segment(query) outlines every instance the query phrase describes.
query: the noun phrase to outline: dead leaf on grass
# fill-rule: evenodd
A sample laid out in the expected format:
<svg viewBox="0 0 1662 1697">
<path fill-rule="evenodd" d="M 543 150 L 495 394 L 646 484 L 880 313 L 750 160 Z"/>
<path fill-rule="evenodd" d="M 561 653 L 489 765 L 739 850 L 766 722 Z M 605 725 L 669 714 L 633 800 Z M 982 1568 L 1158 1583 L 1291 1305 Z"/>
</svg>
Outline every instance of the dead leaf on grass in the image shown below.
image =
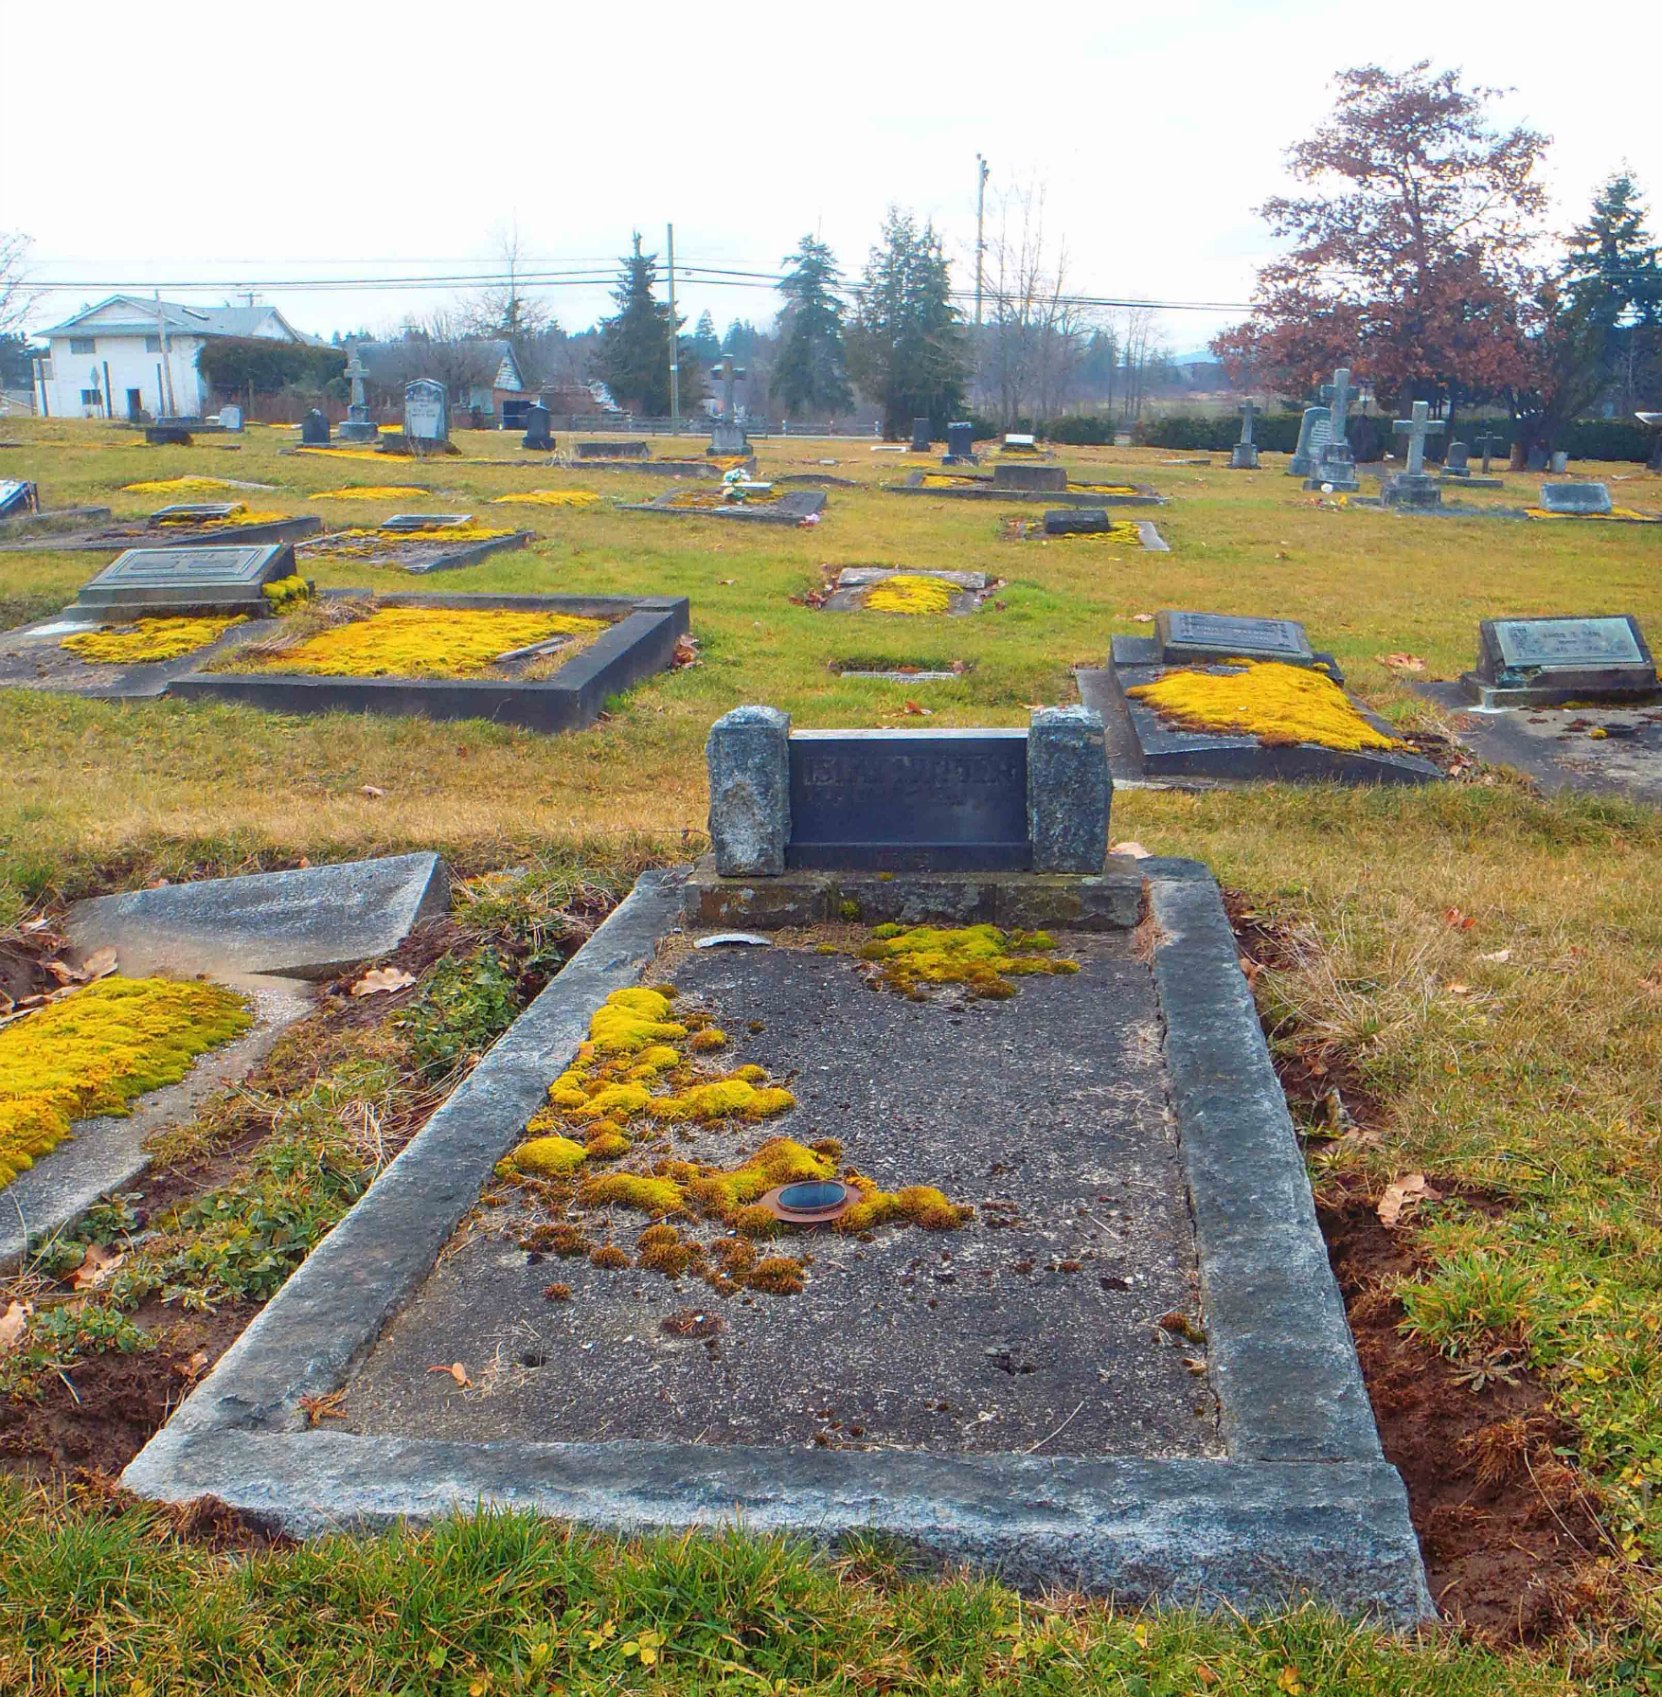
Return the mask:
<svg viewBox="0 0 1662 1697">
<path fill-rule="evenodd" d="M 19 1342 L 33 1308 L 28 1304 L 14 1299 L 0 1317 L 0 1354 L 7 1352 Z"/>
<path fill-rule="evenodd" d="M 1476 958 L 1481 961 L 1498 964 L 1504 964 L 1510 961 L 1513 951 L 1509 948 L 1504 948 L 1493 952 L 1479 954 Z"/>
<path fill-rule="evenodd" d="M 370 784 L 366 784 L 360 787 L 359 793 L 367 798 L 376 799 L 383 797 L 386 793 L 383 788 Z"/>
<path fill-rule="evenodd" d="M 434 1373 L 448 1374 L 458 1386 L 465 1389 L 471 1387 L 471 1381 L 463 1364 L 458 1362 L 447 1365 L 435 1365 L 427 1367 L 427 1372 Z"/>
<path fill-rule="evenodd" d="M 1395 652 L 1378 656 L 1379 661 L 1388 668 L 1397 671 L 1416 673 L 1422 673 L 1427 669 L 1425 661 L 1419 657 L 1405 652 Z"/>
<path fill-rule="evenodd" d="M 1393 1182 L 1387 1186 L 1377 1206 L 1377 1214 L 1382 1224 L 1388 1228 L 1396 1227 L 1405 1213 L 1420 1202 L 1440 1200 L 1441 1194 L 1430 1186 L 1423 1173 L 1413 1173 Z"/>
<path fill-rule="evenodd" d="M 1446 925 L 1452 928 L 1462 930 L 1470 930 L 1475 926 L 1476 922 L 1475 918 L 1466 914 L 1457 907 L 1452 906 L 1444 910 L 1443 918 Z"/>
<path fill-rule="evenodd" d="M 125 1258 L 123 1253 L 111 1251 L 96 1244 L 88 1244 L 81 1264 L 68 1276 L 66 1283 L 75 1291 L 86 1291 L 99 1287 L 120 1268 Z"/>
<path fill-rule="evenodd" d="M 388 966 L 367 970 L 350 988 L 350 996 L 360 998 L 379 993 L 395 992 L 415 984 L 417 980 L 414 975 L 398 967 Z"/>
</svg>

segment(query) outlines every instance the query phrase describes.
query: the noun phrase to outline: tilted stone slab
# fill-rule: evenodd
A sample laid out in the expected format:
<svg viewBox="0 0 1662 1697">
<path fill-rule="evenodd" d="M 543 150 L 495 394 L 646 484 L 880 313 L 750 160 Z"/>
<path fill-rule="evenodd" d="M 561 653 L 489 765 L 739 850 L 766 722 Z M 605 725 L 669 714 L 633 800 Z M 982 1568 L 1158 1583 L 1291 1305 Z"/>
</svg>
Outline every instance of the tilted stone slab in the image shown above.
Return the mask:
<svg viewBox="0 0 1662 1697">
<path fill-rule="evenodd" d="M 1633 614 L 1574 618 L 1534 617 L 1481 621 L 1477 666 L 1462 679 L 1470 700 L 1485 707 L 1551 705 L 1578 700 L 1649 700 L 1659 694 L 1655 660 Z"/>
<path fill-rule="evenodd" d="M 448 869 L 435 853 L 416 854 L 172 885 L 91 899 L 74 904 L 68 916 L 68 935 L 82 953 L 113 945 L 123 971 L 270 975 L 322 979 L 394 951 L 418 924 L 450 910 Z"/>
<path fill-rule="evenodd" d="M 81 588 L 70 616 L 116 621 L 144 616 L 214 613 L 263 615 L 271 611 L 263 587 L 297 575 L 293 546 L 284 542 L 228 547 L 191 546 L 129 549 Z"/>
<path fill-rule="evenodd" d="M 1559 482 L 1543 484 L 1540 489 L 1540 508 L 1548 513 L 1605 515 L 1611 513 L 1613 503 L 1607 486 L 1601 482 Z"/>
</svg>

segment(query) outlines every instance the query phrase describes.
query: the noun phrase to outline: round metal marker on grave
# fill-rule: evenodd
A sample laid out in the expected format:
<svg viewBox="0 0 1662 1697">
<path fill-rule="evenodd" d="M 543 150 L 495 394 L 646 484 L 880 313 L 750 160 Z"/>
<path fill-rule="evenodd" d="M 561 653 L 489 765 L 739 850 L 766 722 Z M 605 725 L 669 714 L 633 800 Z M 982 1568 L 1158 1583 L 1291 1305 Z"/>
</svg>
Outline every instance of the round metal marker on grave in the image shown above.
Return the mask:
<svg viewBox="0 0 1662 1697">
<path fill-rule="evenodd" d="M 858 1198 L 853 1186 L 839 1180 L 808 1180 L 788 1183 L 767 1192 L 759 1200 L 759 1204 L 783 1223 L 808 1226 L 832 1223 L 848 1211 Z"/>
</svg>

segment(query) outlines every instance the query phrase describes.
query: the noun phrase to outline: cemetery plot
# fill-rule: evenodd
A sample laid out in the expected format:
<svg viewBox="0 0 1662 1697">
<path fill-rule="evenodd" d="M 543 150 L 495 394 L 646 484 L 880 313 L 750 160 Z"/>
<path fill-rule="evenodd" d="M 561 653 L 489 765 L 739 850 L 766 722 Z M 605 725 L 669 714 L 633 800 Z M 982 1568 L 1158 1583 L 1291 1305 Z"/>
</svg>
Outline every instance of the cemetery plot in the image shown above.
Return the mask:
<svg viewBox="0 0 1662 1697">
<path fill-rule="evenodd" d="M 741 1523 L 831 1540 L 867 1531 L 1031 1585 L 1067 1584 L 1132 1599 L 1256 1609 L 1304 1586 L 1330 1604 L 1411 1623 L 1431 1612 L 1400 1480 L 1383 1461 L 1291 1130 L 1214 884 L 1190 863 L 1149 862 L 1067 885 L 1124 884 L 1133 899 L 1045 938 L 983 927 L 827 926 L 773 934 L 769 947 L 722 948 L 682 876 L 651 873 L 472 1073 L 125 1473 L 129 1488 L 172 1502 L 206 1493 L 300 1534 L 489 1501 L 628 1530 Z M 909 880 L 921 917 L 981 899 L 986 879 Z M 710 877 L 703 897 L 741 908 L 756 880 Z M 301 1414 L 320 1397 L 341 1417 L 312 1427 Z M 799 914 L 813 894 L 813 875 L 793 883 Z M 1154 922 L 1136 942 L 1140 890 Z"/>
<path fill-rule="evenodd" d="M 1000 535 L 1006 541 L 1050 541 L 1091 542 L 1101 545 L 1136 548 L 1151 552 L 1169 552 L 1170 548 L 1152 520 L 1113 519 L 1105 508 L 1073 507 L 1047 511 L 1039 521 L 1012 515 L 1001 521 Z"/>
<path fill-rule="evenodd" d="M 171 503 L 151 513 L 145 520 L 121 520 L 99 524 L 95 515 L 107 513 L 108 509 L 78 509 L 94 518 L 89 525 L 63 529 L 51 524 L 49 535 L 39 534 L 39 525 L 16 531 L 0 526 L 0 549 L 93 552 L 145 546 L 212 546 L 296 541 L 322 529 L 322 520 L 313 515 L 290 516 L 274 511 L 252 509 L 240 501 Z M 61 515 L 37 514 L 38 520 L 54 520 Z"/>
<path fill-rule="evenodd" d="M 1662 515 L 1647 513 L 1613 503 L 1608 487 L 1599 481 L 1578 483 L 1546 483 L 1541 486 L 1539 504 L 1525 509 L 1526 517 L 1538 520 L 1563 519 L 1587 519 L 1611 522 L 1649 524 L 1662 523 Z"/>
<path fill-rule="evenodd" d="M 806 520 L 817 521 L 827 504 L 824 492 L 808 489 L 783 490 L 763 485 L 734 493 L 730 488 L 670 490 L 644 503 L 623 503 L 620 510 L 682 518 L 714 518 L 762 523 L 794 525 Z"/>
<path fill-rule="evenodd" d="M 363 565 L 419 575 L 471 565 L 499 551 L 521 549 L 536 538 L 534 531 L 475 522 L 471 514 L 399 514 L 373 528 L 353 527 L 328 533 L 302 546 L 302 557 L 307 565 Z"/>
<path fill-rule="evenodd" d="M 979 611 L 1003 583 L 985 573 L 969 571 L 921 570 L 879 567 L 826 568 L 831 575 L 823 591 L 810 599 L 830 612 L 871 612 L 910 616 L 938 614 L 963 615 Z"/>
<path fill-rule="evenodd" d="M 957 659 L 922 662 L 869 655 L 847 657 L 829 662 L 829 669 L 840 678 L 854 681 L 911 683 L 953 681 L 965 677 L 975 669 L 975 662 Z"/>
<path fill-rule="evenodd" d="M 1397 738 L 1388 725 L 1347 695 L 1331 658 L 1313 653 L 1301 624 L 1164 610 L 1157 616 L 1155 637 L 1114 637 L 1108 672 L 1080 674 L 1081 697 L 1114 721 L 1111 739 L 1118 770 L 1129 777 L 1370 783 L 1418 783 L 1440 778 L 1440 770 Z"/>
<path fill-rule="evenodd" d="M 312 611 L 291 618 L 273 641 L 249 641 L 219 659 L 213 669 L 196 669 L 169 682 L 170 695 L 238 701 L 286 712 L 360 711 L 448 719 L 480 717 L 549 732 L 581 728 L 593 722 L 608 699 L 672 664 L 678 640 L 688 630 L 686 599 L 487 595 L 455 596 L 386 595 L 368 599 L 353 591 L 335 591 L 319 596 Z"/>
<path fill-rule="evenodd" d="M 910 495 L 932 495 L 950 499 L 968 499 L 1092 507 L 1165 505 L 1167 500 L 1146 484 L 1072 481 L 1061 466 L 1014 465 L 997 467 L 991 475 L 943 471 L 921 471 L 910 474 L 902 483 L 883 485 L 888 492 Z"/>
</svg>

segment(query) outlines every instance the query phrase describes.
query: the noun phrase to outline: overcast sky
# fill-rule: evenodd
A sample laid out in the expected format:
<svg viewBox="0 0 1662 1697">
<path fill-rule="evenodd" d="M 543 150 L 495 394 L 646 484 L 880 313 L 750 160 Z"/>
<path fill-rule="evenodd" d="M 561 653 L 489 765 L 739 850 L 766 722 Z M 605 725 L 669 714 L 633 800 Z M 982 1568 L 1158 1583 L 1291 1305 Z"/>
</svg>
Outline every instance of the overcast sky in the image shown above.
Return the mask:
<svg viewBox="0 0 1662 1697">
<path fill-rule="evenodd" d="M 1253 208 L 1284 185 L 1283 151 L 1329 109 L 1334 71 L 1373 59 L 1399 69 L 1421 56 L 1514 91 L 1500 110 L 1555 137 L 1548 173 L 1560 223 L 1580 218 L 1598 181 L 1625 160 L 1662 210 L 1662 131 L 1655 52 L 1634 38 L 1647 7 L 1583 18 L 1561 3 L 1398 5 L 1368 11 L 1327 0 L 1167 0 L 1132 11 L 1112 4 L 749 7 L 726 11 L 643 0 L 597 7 L 482 0 L 445 8 L 294 1 L 267 9 L 174 0 L 159 9 L 81 0 L 70 28 L 11 12 L 44 54 L 35 69 L 10 77 L 0 147 L 0 227 L 29 233 L 35 282 L 71 285 L 42 297 L 33 320 L 42 327 L 117 289 L 160 284 L 165 295 L 216 304 L 249 283 L 306 331 L 385 330 L 445 302 L 442 289 L 316 287 L 319 279 L 432 277 L 489 268 L 513 225 L 534 265 L 608 270 L 636 227 L 654 249 L 674 221 L 678 263 L 773 272 L 804 231 L 817 231 L 857 273 L 891 201 L 936 219 L 963 286 L 972 284 L 977 151 L 990 161 L 989 228 L 1005 191 L 1043 184 L 1048 232 L 1067 243 L 1071 288 L 1091 295 L 1244 302 L 1268 243 Z M 771 290 L 689 281 L 677 293 L 685 316 L 769 318 L 779 305 Z M 1196 348 L 1238 311 L 1167 312 L 1163 332 L 1174 352 Z M 580 328 L 608 309 L 605 283 L 550 291 L 561 322 Z"/>
</svg>

